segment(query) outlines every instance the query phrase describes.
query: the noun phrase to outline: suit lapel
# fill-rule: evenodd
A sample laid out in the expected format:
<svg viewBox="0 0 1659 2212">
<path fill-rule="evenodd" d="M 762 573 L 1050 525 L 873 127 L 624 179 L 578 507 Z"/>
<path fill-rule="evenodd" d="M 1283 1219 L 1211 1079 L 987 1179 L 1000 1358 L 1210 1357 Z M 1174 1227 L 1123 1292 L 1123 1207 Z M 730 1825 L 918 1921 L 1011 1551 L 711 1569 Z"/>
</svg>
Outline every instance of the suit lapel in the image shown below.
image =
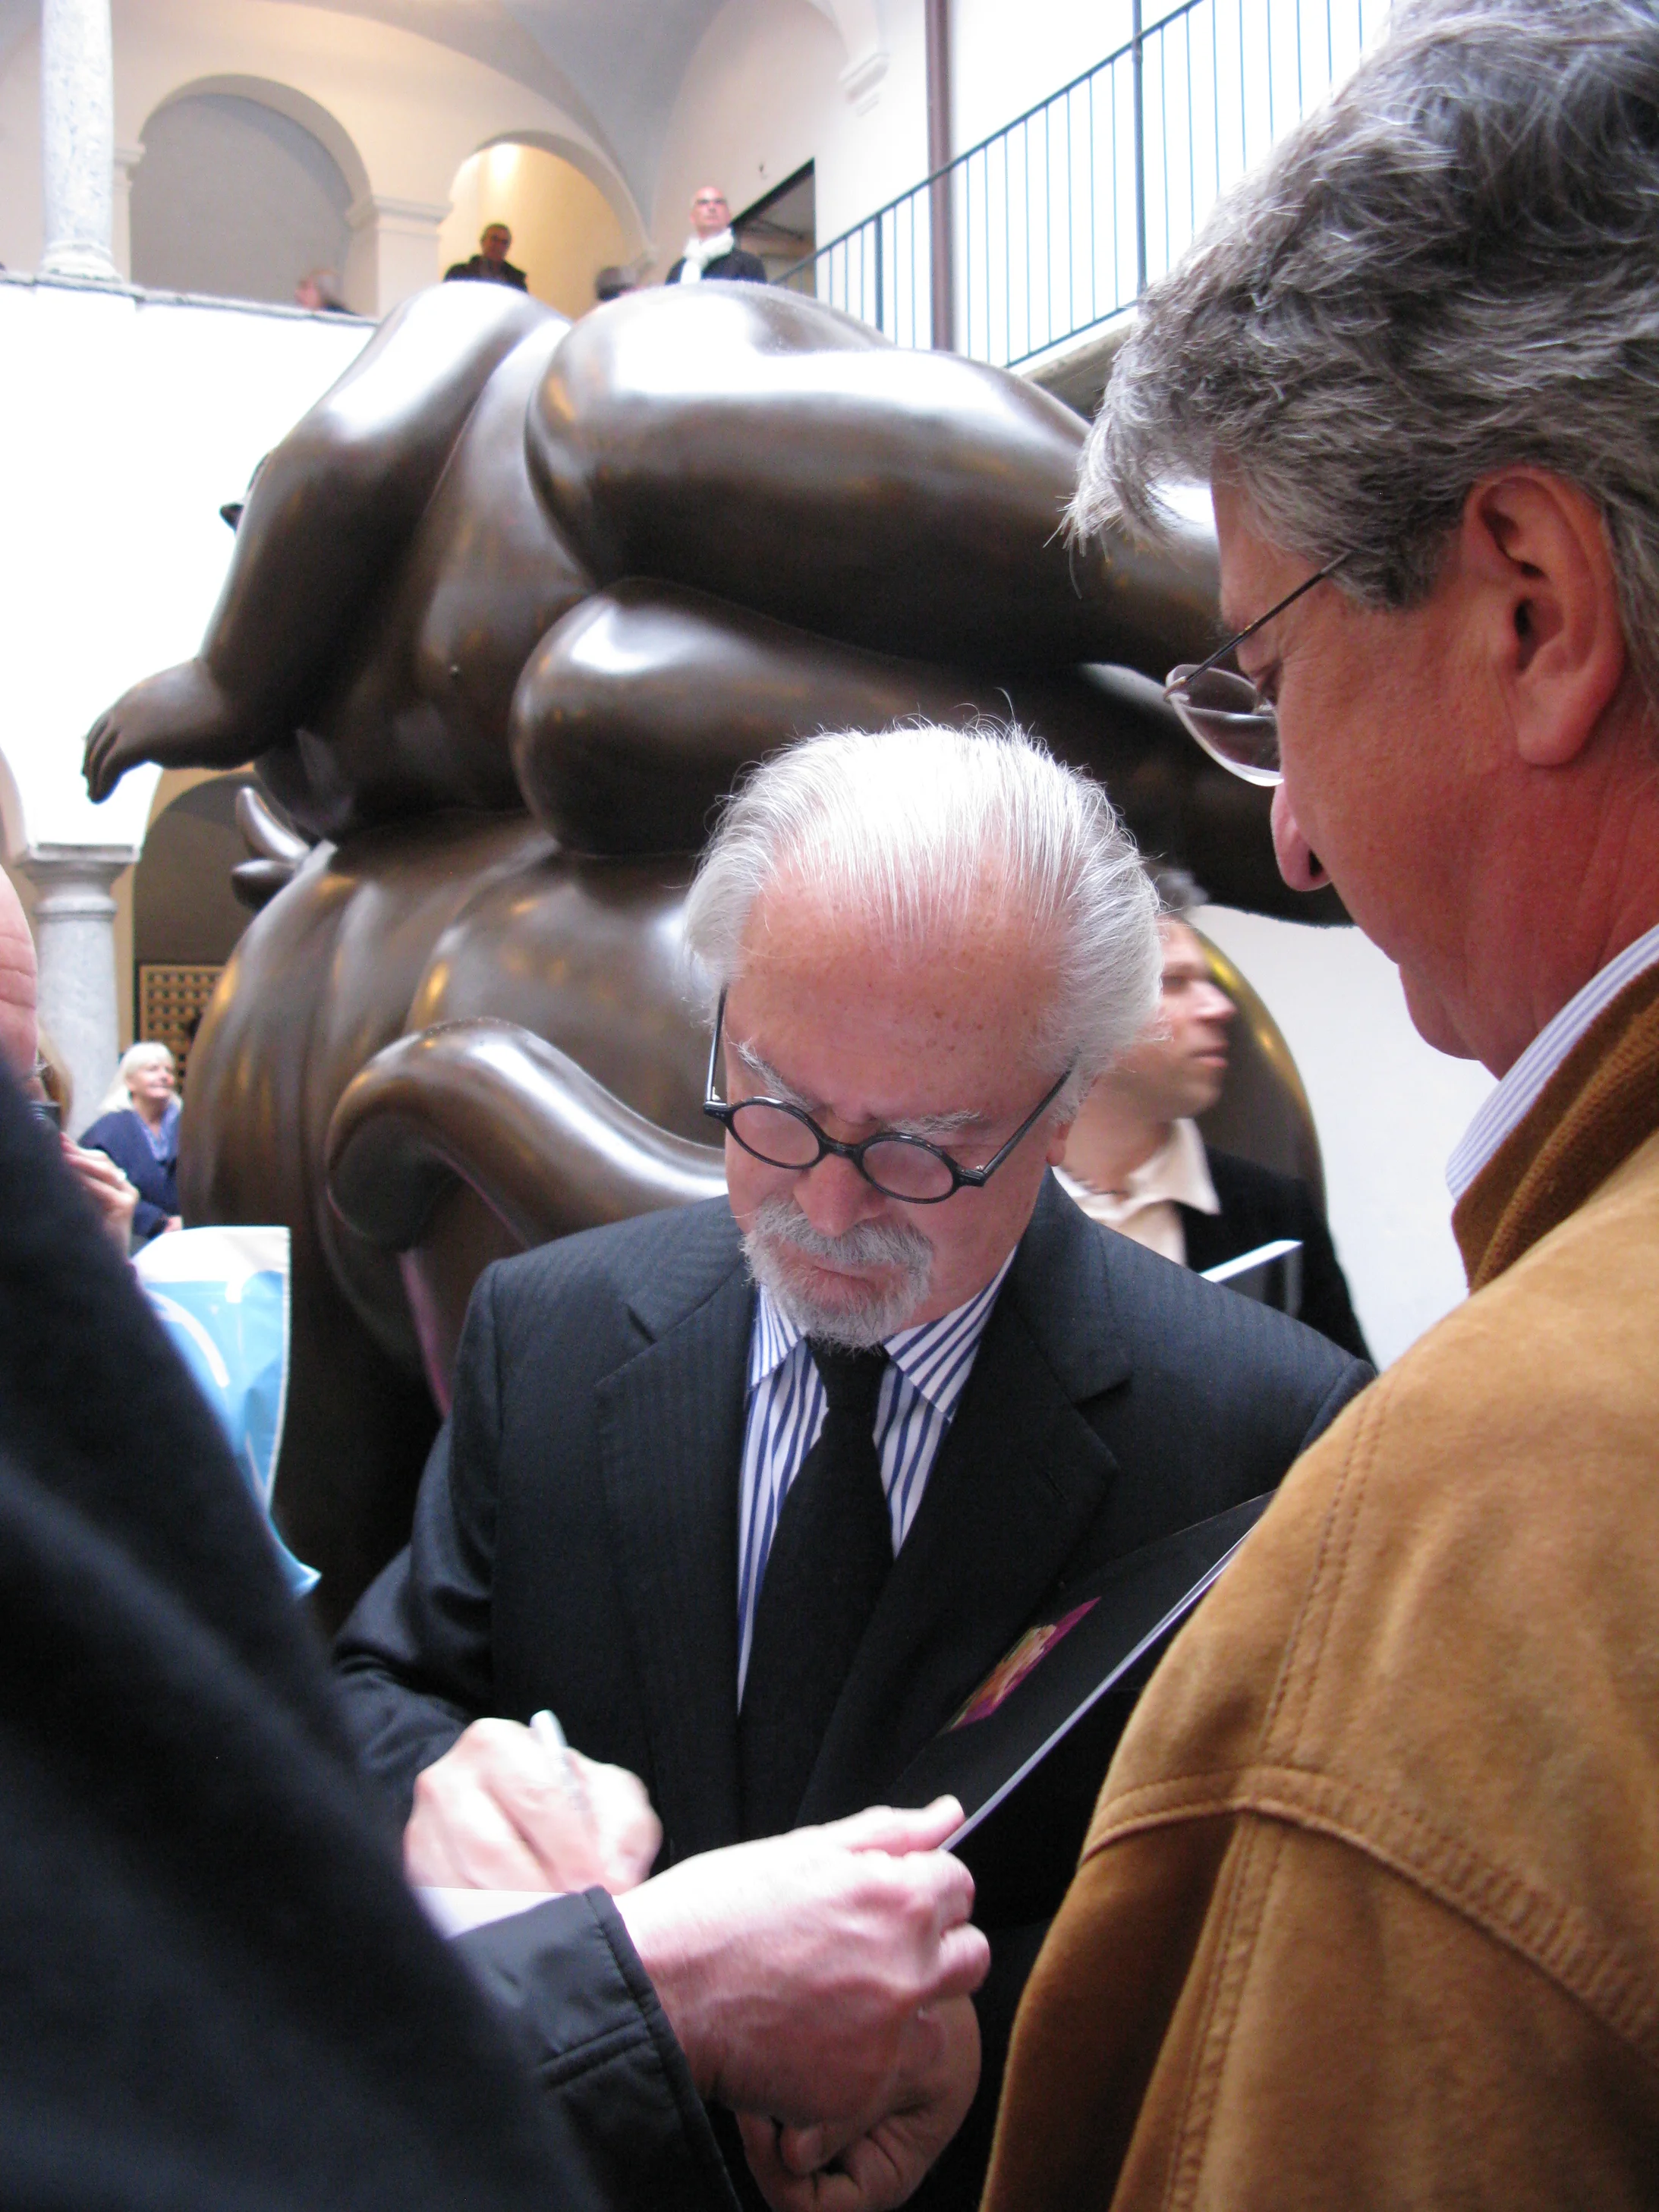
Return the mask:
<svg viewBox="0 0 1659 2212">
<path fill-rule="evenodd" d="M 738 1504 L 744 1404 L 744 1382 L 752 1296 L 731 1217 L 722 1203 L 706 1243 L 673 1278 L 652 1285 L 632 1303 L 635 1317 L 654 1342 L 599 1385 L 599 1413 L 605 1495 L 639 1664 L 640 1689 L 653 1755 L 653 1792 L 671 1861 L 733 1841 L 739 1833 L 736 1722 Z"/>
<path fill-rule="evenodd" d="M 1125 1379 L 1129 1369 L 1115 1328 L 1101 1238 L 1048 1177 L 989 1325 L 917 1514 L 836 1706 L 799 1812 L 803 1821 L 834 1817 L 878 1797 L 1013 1641 L 1055 1580 L 1104 1499 L 1116 1468 L 1111 1455 L 1077 1407 Z"/>
</svg>

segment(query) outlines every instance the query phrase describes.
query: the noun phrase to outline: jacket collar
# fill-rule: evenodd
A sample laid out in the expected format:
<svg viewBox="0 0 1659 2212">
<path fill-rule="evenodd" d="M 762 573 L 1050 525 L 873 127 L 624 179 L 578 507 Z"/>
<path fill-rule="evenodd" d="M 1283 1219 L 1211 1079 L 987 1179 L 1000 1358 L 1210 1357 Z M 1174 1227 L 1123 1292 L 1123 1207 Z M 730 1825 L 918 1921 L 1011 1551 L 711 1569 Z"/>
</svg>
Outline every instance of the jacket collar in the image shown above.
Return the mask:
<svg viewBox="0 0 1659 2212">
<path fill-rule="evenodd" d="M 696 1311 L 743 1263 L 741 1237 L 727 1201 L 722 1197 L 685 1208 L 679 1218 L 680 1235 L 663 1239 L 653 1255 L 653 1270 L 648 1279 L 629 1287 L 625 1294 L 626 1307 L 647 1338 L 653 1343 L 669 1334 Z"/>
<path fill-rule="evenodd" d="M 1533 1105 L 1458 1200 L 1451 1220 L 1472 1291 L 1485 1286 L 1583 1204 L 1621 1162 L 1659 1126 L 1659 967 L 1649 967 L 1604 1009 L 1550 1078 Z"/>
</svg>

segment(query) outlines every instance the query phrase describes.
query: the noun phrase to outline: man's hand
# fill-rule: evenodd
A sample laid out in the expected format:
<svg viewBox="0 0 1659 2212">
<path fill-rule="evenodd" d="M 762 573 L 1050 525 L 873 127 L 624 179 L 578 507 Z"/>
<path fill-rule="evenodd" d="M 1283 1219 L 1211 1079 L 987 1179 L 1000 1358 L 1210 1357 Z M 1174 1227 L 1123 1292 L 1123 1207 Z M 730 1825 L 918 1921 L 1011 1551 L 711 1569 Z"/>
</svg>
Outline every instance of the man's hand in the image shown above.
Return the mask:
<svg viewBox="0 0 1659 2212">
<path fill-rule="evenodd" d="M 112 1159 L 97 1149 L 82 1149 L 64 1134 L 59 1138 L 63 1158 L 96 1211 L 100 1224 L 125 1258 L 130 1252 L 132 1222 L 138 1200 L 138 1190 Z"/>
<path fill-rule="evenodd" d="M 963 1996 L 923 2009 L 908 2057 L 912 2075 L 899 2086 L 900 2103 L 878 2124 L 848 2142 L 845 2130 L 780 2128 L 773 2120 L 751 2114 L 740 2115 L 738 2123 L 751 2171 L 774 2212 L 889 2212 L 910 2197 L 961 2124 L 977 2087 L 981 2057 L 977 2018 L 971 1999 Z"/>
<path fill-rule="evenodd" d="M 643 1787 L 633 1774 L 567 1752 L 574 1776 L 567 1775 L 527 1728 L 508 1720 L 488 1717 L 471 1724 L 450 1751 L 416 1778 L 412 1813 L 404 1837 L 404 1866 L 410 1882 L 423 1886 L 566 1891 L 600 1885 L 614 1893 L 643 1880 L 660 1848 L 661 1828 Z"/>
<path fill-rule="evenodd" d="M 988 1970 L 989 1945 L 968 1920 L 974 1896 L 971 1875 L 936 1848 L 962 1819 L 957 1802 L 945 1798 L 921 1813 L 875 1808 L 835 1824 L 714 1851 L 684 1862 L 619 1900 L 618 1908 L 685 2053 L 700 2094 L 742 2112 L 769 2113 L 787 2126 L 841 2124 L 843 2141 L 866 2133 L 902 2106 L 912 2085 L 927 2076 L 939 2029 L 922 2009 L 973 1991 Z"/>
</svg>

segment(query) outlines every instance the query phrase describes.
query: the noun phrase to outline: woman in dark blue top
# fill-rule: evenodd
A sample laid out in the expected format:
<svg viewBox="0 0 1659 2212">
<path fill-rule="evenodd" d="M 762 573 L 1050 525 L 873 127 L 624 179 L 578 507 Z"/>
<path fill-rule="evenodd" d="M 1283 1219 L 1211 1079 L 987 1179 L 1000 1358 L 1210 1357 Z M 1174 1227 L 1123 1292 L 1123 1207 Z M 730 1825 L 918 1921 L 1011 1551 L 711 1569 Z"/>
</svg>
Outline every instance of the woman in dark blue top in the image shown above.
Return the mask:
<svg viewBox="0 0 1659 2212">
<path fill-rule="evenodd" d="M 141 1042 L 130 1048 L 120 1062 L 117 1091 L 105 1102 L 107 1109 L 82 1133 L 80 1141 L 85 1148 L 101 1150 L 119 1166 L 139 1191 L 132 1231 L 135 1246 L 180 1225 L 176 1175 L 179 1127 L 181 1112 L 173 1054 L 164 1044 Z"/>
</svg>

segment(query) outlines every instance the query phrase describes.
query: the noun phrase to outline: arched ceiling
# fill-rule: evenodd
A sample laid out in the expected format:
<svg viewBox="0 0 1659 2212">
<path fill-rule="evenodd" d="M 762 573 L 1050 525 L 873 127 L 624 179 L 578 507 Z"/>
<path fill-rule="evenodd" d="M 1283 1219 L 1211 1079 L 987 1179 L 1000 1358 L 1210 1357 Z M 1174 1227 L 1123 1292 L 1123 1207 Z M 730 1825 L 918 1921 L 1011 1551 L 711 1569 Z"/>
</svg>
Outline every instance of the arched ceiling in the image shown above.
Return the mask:
<svg viewBox="0 0 1659 2212">
<path fill-rule="evenodd" d="M 359 15 L 411 33 L 480 62 L 554 101 L 586 129 L 614 161 L 647 220 L 654 195 L 659 151 L 672 106 L 696 48 L 723 0 L 320 0 L 334 12 Z"/>
<path fill-rule="evenodd" d="M 592 137 L 621 173 L 647 223 L 654 197 L 659 151 L 672 106 L 695 50 L 724 0 L 264 0 L 272 7 L 300 4 L 375 21 L 469 57 L 556 103 Z M 808 0 L 836 25 L 848 54 L 848 96 L 857 90 L 854 76 L 882 68 L 881 0 Z M 0 0 L 0 58 L 39 15 L 40 0 Z"/>
</svg>

